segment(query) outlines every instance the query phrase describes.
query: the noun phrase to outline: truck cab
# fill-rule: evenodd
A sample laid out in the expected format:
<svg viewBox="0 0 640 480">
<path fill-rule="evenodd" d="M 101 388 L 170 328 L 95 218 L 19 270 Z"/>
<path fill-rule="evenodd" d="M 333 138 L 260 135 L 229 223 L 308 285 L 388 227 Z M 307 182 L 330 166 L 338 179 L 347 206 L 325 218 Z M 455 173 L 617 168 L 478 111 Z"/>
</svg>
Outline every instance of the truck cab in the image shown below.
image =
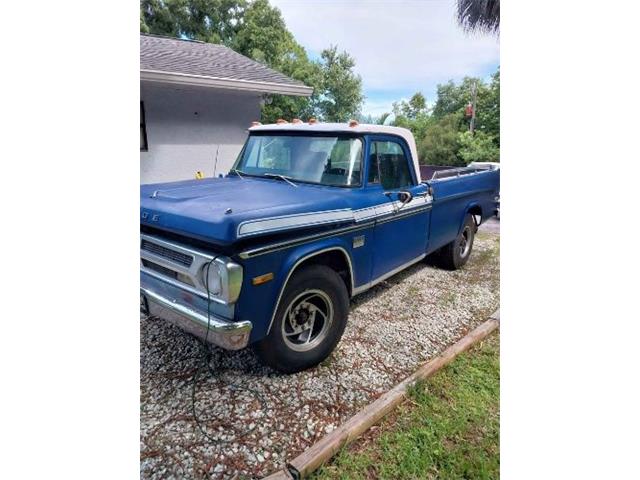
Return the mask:
<svg viewBox="0 0 640 480">
<path fill-rule="evenodd" d="M 455 174 L 426 182 L 421 179 L 415 142 L 410 131 L 394 126 L 347 124 L 285 123 L 253 126 L 233 168 L 226 177 L 141 186 L 141 302 L 151 316 L 169 321 L 209 342 L 227 349 L 254 348 L 263 362 L 282 372 L 294 372 L 314 366 L 326 358 L 339 342 L 348 320 L 349 299 L 433 253 L 447 269 L 461 268 L 470 256 L 477 225 L 493 214 L 499 183 L 499 170 L 457 169 Z"/>
</svg>

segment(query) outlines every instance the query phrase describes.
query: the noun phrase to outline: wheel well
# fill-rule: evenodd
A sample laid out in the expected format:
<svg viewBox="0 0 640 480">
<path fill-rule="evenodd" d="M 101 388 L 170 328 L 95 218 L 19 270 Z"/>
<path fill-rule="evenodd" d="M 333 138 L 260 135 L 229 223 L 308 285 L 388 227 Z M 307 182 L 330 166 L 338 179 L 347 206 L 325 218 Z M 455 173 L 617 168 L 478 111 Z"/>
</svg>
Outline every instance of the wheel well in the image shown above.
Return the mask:
<svg viewBox="0 0 640 480">
<path fill-rule="evenodd" d="M 476 223 L 476 225 L 480 225 L 482 221 L 482 210 L 480 206 L 478 205 L 474 205 L 468 209 L 468 213 L 474 216 L 474 219 Z"/>
<path fill-rule="evenodd" d="M 346 253 L 341 250 L 334 249 L 312 256 L 305 260 L 296 267 L 296 270 L 311 265 L 324 265 L 336 271 L 343 280 L 350 295 L 351 295 L 353 286 L 351 280 L 351 275 L 350 264 L 346 257 Z"/>
</svg>

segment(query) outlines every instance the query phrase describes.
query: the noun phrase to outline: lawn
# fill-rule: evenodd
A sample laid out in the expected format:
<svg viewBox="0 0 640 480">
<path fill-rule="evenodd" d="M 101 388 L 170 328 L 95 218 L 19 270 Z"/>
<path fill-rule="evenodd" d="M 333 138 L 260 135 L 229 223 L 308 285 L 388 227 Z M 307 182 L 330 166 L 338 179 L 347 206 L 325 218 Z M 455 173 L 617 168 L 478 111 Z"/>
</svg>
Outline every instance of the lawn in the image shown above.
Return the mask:
<svg viewBox="0 0 640 480">
<path fill-rule="evenodd" d="M 436 479 L 499 479 L 499 334 L 495 334 L 468 352 L 458 357 L 454 362 L 431 378 L 414 386 L 409 393 L 408 400 L 377 429 L 338 454 L 336 458 L 317 473 L 316 479 L 414 479 L 419 478 Z"/>
</svg>

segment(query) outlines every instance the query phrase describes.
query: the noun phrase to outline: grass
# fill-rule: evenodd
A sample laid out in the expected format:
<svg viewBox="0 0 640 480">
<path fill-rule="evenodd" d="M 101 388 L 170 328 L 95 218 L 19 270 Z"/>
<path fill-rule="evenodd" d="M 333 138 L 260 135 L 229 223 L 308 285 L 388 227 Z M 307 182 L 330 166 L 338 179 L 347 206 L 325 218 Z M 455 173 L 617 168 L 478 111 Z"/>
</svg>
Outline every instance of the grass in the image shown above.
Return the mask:
<svg viewBox="0 0 640 480">
<path fill-rule="evenodd" d="M 412 388 L 406 402 L 373 433 L 358 441 L 351 447 L 341 451 L 335 459 L 316 474 L 316 479 L 492 479 L 499 478 L 499 334 L 495 334 L 470 351 L 460 356 L 450 365 L 426 381 L 418 384 Z"/>
</svg>

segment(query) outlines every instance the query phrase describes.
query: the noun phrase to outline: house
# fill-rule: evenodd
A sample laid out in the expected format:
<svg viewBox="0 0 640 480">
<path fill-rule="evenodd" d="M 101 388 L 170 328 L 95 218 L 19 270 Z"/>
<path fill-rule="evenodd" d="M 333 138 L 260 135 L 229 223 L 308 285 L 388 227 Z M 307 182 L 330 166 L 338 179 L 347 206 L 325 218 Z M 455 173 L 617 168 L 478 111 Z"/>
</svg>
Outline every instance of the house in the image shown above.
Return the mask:
<svg viewBox="0 0 640 480">
<path fill-rule="evenodd" d="M 252 121 L 259 120 L 261 104 L 267 94 L 310 96 L 313 89 L 246 57 L 222 45 L 150 35 L 140 34 L 140 180 L 142 184 L 189 179 L 194 179 L 197 171 L 207 176 L 216 176 L 227 172 L 233 164 L 243 144 Z"/>
</svg>

